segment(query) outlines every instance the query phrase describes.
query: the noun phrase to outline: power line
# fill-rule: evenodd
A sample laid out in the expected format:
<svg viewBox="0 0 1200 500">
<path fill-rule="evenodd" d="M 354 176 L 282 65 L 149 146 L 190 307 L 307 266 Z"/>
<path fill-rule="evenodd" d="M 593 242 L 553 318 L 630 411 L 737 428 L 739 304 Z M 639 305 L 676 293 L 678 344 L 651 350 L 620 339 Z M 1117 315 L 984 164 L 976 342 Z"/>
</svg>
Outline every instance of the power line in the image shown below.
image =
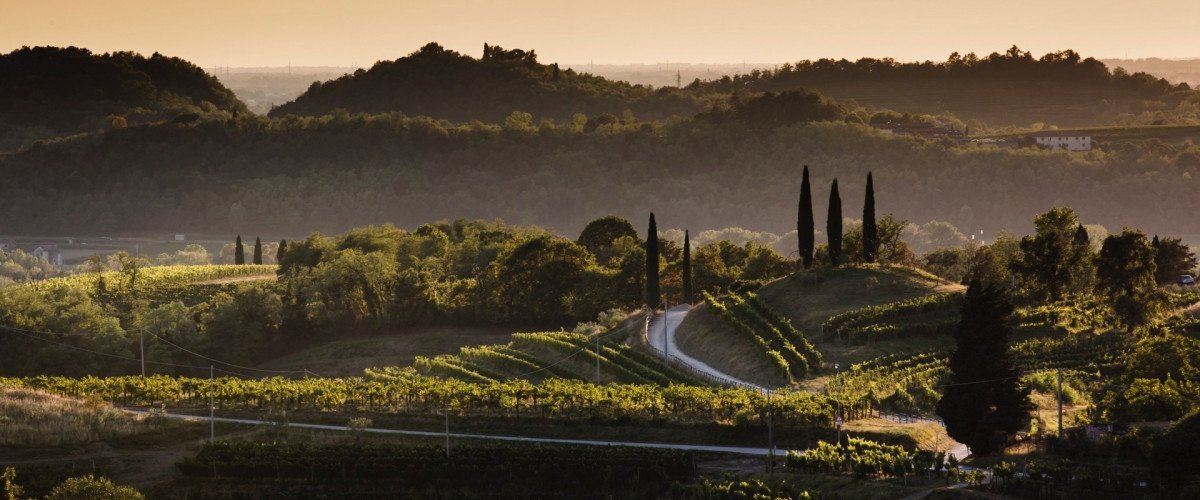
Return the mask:
<svg viewBox="0 0 1200 500">
<path fill-rule="evenodd" d="M 35 340 L 70 349 L 89 353 L 110 358 L 136 362 L 141 361 L 139 358 L 119 355 L 72 345 L 37 336 L 26 332 L 34 332 L 29 330 L 24 330 L 0 325 L 0 330 L 6 330 Z M 187 365 L 149 360 L 145 361 L 151 364 L 181 368 L 201 369 L 206 367 L 195 365 Z M 218 369 L 218 371 L 244 378 L 253 378 L 240 373 L 226 370 Z M 52 334 L 55 332 L 42 332 Z"/>
<path fill-rule="evenodd" d="M 239 365 L 216 359 L 188 349 L 173 343 L 155 333 L 138 328 L 144 333 L 148 333 L 157 339 L 175 348 L 203 359 L 235 368 L 245 370 L 265 373 L 286 374 L 305 374 L 310 373 L 307 369 L 297 370 L 275 370 L 261 369 Z"/>
</svg>

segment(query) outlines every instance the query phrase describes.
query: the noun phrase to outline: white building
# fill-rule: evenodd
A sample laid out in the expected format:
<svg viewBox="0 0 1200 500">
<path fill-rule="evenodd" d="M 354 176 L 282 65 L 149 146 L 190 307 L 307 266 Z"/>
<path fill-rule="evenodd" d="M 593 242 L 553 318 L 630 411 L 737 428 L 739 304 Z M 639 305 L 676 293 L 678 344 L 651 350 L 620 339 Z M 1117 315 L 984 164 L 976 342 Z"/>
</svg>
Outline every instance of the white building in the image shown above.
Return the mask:
<svg viewBox="0 0 1200 500">
<path fill-rule="evenodd" d="M 1070 151 L 1089 151 L 1092 147 L 1092 137 L 1089 135 L 1083 135 L 1077 132 L 1040 132 L 1031 135 L 1039 146 L 1047 147 L 1055 149 L 1066 149 Z"/>
</svg>

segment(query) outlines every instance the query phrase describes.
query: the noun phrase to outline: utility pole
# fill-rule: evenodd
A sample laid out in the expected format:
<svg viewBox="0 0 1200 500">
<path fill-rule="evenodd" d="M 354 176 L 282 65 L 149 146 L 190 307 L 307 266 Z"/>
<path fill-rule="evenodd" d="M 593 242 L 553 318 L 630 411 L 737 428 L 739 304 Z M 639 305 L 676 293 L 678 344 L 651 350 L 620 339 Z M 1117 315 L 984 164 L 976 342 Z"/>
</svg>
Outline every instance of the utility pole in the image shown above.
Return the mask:
<svg viewBox="0 0 1200 500">
<path fill-rule="evenodd" d="M 210 365 L 210 386 L 209 391 L 210 401 L 210 444 L 215 443 L 215 405 L 214 398 L 215 386 L 214 369 L 213 365 Z"/>
<path fill-rule="evenodd" d="M 1060 367 L 1057 371 L 1057 388 L 1058 410 L 1058 437 L 1061 441 L 1063 432 L 1063 409 L 1062 386 L 1062 370 Z"/>
<path fill-rule="evenodd" d="M 772 409 L 770 399 L 771 393 L 770 389 L 766 389 L 767 413 L 768 446 L 768 472 L 773 472 L 774 460 L 773 429 L 772 420 Z"/>
<path fill-rule="evenodd" d="M 450 401 L 448 394 L 447 397 L 445 413 L 445 448 L 446 458 L 449 459 L 450 455 L 450 446 L 449 423 Z"/>
<path fill-rule="evenodd" d="M 840 399 L 835 394 L 836 409 L 837 413 L 835 417 L 836 437 L 836 444 L 840 445 L 840 432 L 843 420 Z M 835 370 L 835 381 L 840 373 L 839 364 L 835 364 L 834 366 Z"/>
</svg>

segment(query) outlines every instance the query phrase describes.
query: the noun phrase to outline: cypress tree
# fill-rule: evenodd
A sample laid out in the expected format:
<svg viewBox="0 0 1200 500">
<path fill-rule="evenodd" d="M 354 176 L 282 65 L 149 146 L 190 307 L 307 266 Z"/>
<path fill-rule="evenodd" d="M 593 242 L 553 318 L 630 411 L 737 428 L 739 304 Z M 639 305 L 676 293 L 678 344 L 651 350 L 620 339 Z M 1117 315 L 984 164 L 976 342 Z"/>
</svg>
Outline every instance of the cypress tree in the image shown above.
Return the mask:
<svg viewBox="0 0 1200 500">
<path fill-rule="evenodd" d="M 693 302 L 692 283 L 692 275 L 690 249 L 690 237 L 688 231 L 685 229 L 685 239 L 683 247 L 682 279 L 683 293 L 683 302 L 689 304 Z"/>
<path fill-rule="evenodd" d="M 259 237 L 256 237 L 253 253 L 253 263 L 256 265 L 260 265 L 263 263 L 262 252 L 262 247 L 261 242 Z"/>
<path fill-rule="evenodd" d="M 245 265 L 245 258 L 243 244 L 239 234 L 236 239 L 235 246 L 235 252 L 234 259 L 236 265 Z"/>
<path fill-rule="evenodd" d="M 864 262 L 874 262 L 877 256 L 879 242 L 875 217 L 875 206 L 873 182 L 873 175 L 869 171 L 867 181 L 863 212 L 862 233 L 862 253 L 861 257 Z"/>
<path fill-rule="evenodd" d="M 280 241 L 276 254 L 276 264 L 280 264 L 282 261 L 286 251 L 287 241 L 284 239 Z"/>
<path fill-rule="evenodd" d="M 800 198 L 798 212 L 797 226 L 800 260 L 804 269 L 810 269 L 813 263 L 815 238 L 811 190 L 808 167 L 804 166 L 802 178 Z"/>
<path fill-rule="evenodd" d="M 1004 298 L 1002 290 L 993 285 L 983 286 L 979 280 L 971 280 L 961 311 L 961 320 L 955 331 L 956 350 L 949 359 L 950 382 L 936 408 L 937 414 L 943 419 L 949 436 L 968 446 L 973 454 L 984 455 L 996 449 L 996 434 L 1012 434 L 1028 422 L 1028 413 L 1033 407 L 1028 398 L 1029 390 L 1022 385 L 1009 350 L 1009 341 L 1013 331 L 1008 320 L 1014 306 Z"/>
<path fill-rule="evenodd" d="M 839 264 L 842 252 L 842 209 L 837 180 L 835 178 L 832 183 L 828 208 L 826 225 L 828 241 L 828 252 L 831 265 L 835 267 Z"/>
<path fill-rule="evenodd" d="M 659 274 L 659 253 L 657 232 L 657 228 L 654 214 L 650 213 L 648 232 L 646 242 L 646 286 L 645 293 L 646 305 L 652 308 L 656 307 L 661 301 Z"/>
</svg>

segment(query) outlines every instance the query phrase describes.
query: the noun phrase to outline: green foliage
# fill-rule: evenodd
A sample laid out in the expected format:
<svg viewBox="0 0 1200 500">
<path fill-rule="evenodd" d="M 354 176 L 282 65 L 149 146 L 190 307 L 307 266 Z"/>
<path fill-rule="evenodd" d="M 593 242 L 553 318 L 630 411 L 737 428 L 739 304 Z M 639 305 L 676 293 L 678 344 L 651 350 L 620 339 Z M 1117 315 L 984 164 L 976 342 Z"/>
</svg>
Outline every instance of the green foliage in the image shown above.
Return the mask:
<svg viewBox="0 0 1200 500">
<path fill-rule="evenodd" d="M 837 181 L 835 178 L 832 183 L 827 212 L 826 226 L 827 244 L 827 251 L 831 266 L 837 267 L 841 262 L 842 250 L 842 209 L 840 195 L 838 191 Z"/>
<path fill-rule="evenodd" d="M 950 333 L 959 322 L 958 311 L 962 303 L 962 295 L 958 293 L 944 293 L 928 295 L 887 304 L 868 306 L 832 316 L 823 323 L 822 330 L 827 338 L 834 338 L 850 343 L 861 343 L 884 338 L 901 338 L 918 335 L 932 336 Z"/>
<path fill-rule="evenodd" d="M 659 243 L 658 233 L 654 213 L 650 213 L 649 223 L 646 240 L 646 276 L 645 303 L 647 307 L 653 309 L 660 305 L 662 301 L 659 276 L 660 268 Z"/>
<path fill-rule="evenodd" d="M 984 55 L 952 53 L 946 61 L 899 62 L 891 58 L 835 59 L 806 60 L 785 64 L 773 70 L 757 70 L 693 85 L 699 92 L 779 92 L 796 89 L 815 90 L 838 99 L 852 99 L 864 105 L 910 113 L 927 113 L 933 110 L 946 110 L 955 116 L 978 120 L 995 125 L 1026 125 L 1040 122 L 1064 125 L 1114 122 L 1126 113 L 1153 120 L 1153 111 L 1174 106 L 1189 96 L 1187 84 L 1177 84 L 1143 73 L 1131 74 L 1119 69 L 1110 71 L 1100 60 L 1082 57 L 1072 50 L 1050 52 L 1038 59 L 1014 46 L 1008 50 Z M 938 92 L 933 96 L 929 91 L 931 82 L 937 82 Z"/>
<path fill-rule="evenodd" d="M 697 118 L 719 124 L 733 122 L 739 122 L 751 128 L 762 128 L 817 121 L 835 121 L 844 119 L 847 113 L 841 106 L 816 93 L 807 92 L 802 91 L 788 91 L 777 94 L 770 92 L 748 99 L 742 99 L 737 93 L 731 96 L 727 105 L 715 107 L 709 111 L 698 115 Z"/>
<path fill-rule="evenodd" d="M 739 415 L 765 415 L 767 397 L 749 389 L 675 385 L 667 386 L 620 384 L 598 385 L 552 377 L 536 385 L 521 379 L 481 383 L 435 378 L 388 370 L 369 373 L 370 378 L 247 379 L 224 377 L 215 379 L 215 401 L 219 409 L 343 412 L 373 414 L 435 415 L 449 404 L 455 415 L 473 417 L 521 418 L 534 416 L 562 420 L 604 422 L 631 421 L 677 424 L 732 425 Z M 66 378 L 43 376 L 19 379 L 0 379 L 0 386 L 22 386 L 74 397 L 93 396 L 118 404 L 141 406 L 201 406 L 208 403 L 210 379 L 160 376 Z M 832 405 L 822 396 L 804 392 L 780 392 L 770 397 L 774 425 L 792 429 L 830 428 L 833 423 Z"/>
<path fill-rule="evenodd" d="M 46 500 L 74 500 L 83 499 L 106 500 L 140 500 L 145 497 L 133 487 L 117 485 L 105 477 L 99 477 L 89 474 L 90 475 L 69 478 L 55 488 L 46 496 Z"/>
<path fill-rule="evenodd" d="M 1195 273 L 1197 265 L 1197 256 L 1178 238 L 1159 238 L 1156 234 L 1150 243 L 1154 250 L 1155 278 L 1158 285 L 1178 284 L 1181 276 Z"/>
<path fill-rule="evenodd" d="M 859 478 L 873 477 L 878 478 L 898 477 L 906 475 L 912 468 L 910 454 L 901 446 L 888 445 L 858 438 L 848 438 L 846 444 L 832 444 L 822 441 L 818 442 L 817 446 L 801 453 L 789 452 L 786 458 L 786 466 L 793 469 L 829 473 L 851 474 Z"/>
<path fill-rule="evenodd" d="M 808 166 L 804 166 L 802 177 L 801 190 L 797 220 L 797 230 L 800 258 L 803 268 L 807 269 L 812 266 L 815 240 L 811 188 L 809 178 Z"/>
<path fill-rule="evenodd" d="M 862 262 L 874 262 L 879 255 L 880 242 L 880 238 L 876 219 L 873 180 L 873 172 L 868 172 L 864 202 L 860 258 Z"/>
<path fill-rule="evenodd" d="M 1131 329 L 1145 324 L 1166 307 L 1165 294 L 1158 289 L 1155 279 L 1155 250 L 1142 232 L 1127 229 L 1120 234 L 1107 237 L 1096 260 L 1097 274 L 1097 291 L 1107 300 L 1121 322 Z"/>
<path fill-rule="evenodd" d="M 595 255 L 599 256 L 604 254 L 605 250 L 613 246 L 617 239 L 624 237 L 639 239 L 638 233 L 629 221 L 620 217 L 610 215 L 592 221 L 587 224 L 576 241 L 580 245 L 586 248 Z"/>
<path fill-rule="evenodd" d="M 245 105 L 215 78 L 197 66 L 181 59 L 154 54 L 148 58 L 132 52 L 95 54 L 83 48 L 23 47 L 6 54 L 0 54 L 0 74 L 8 75 L 0 85 L 0 151 L 13 150 L 32 141 L 96 130 L 168 120 L 185 114 L 197 119 L 202 115 L 224 119 L 231 112 L 246 111 Z"/>
<path fill-rule="evenodd" d="M 378 61 L 371 68 L 325 82 L 316 82 L 295 100 L 271 109 L 270 116 L 280 118 L 295 115 L 322 116 L 339 112 L 364 113 L 400 112 L 465 122 L 471 120 L 502 122 L 516 111 L 565 122 L 578 112 L 589 115 L 618 114 L 630 110 L 640 116 L 660 118 L 678 114 L 692 114 L 703 108 L 703 101 L 688 92 L 668 90 L 656 91 L 647 87 L 576 72 L 571 69 L 559 71 L 556 65 L 544 65 L 538 62 L 534 51 L 488 47 L 479 60 L 445 48 L 435 43 L 429 43 L 414 52 L 393 61 Z M 516 54 L 512 58 L 495 54 Z"/>
<path fill-rule="evenodd" d="M 1022 386 L 1008 348 L 1012 330 L 1008 323 L 1013 307 L 1004 297 L 1000 289 L 973 281 L 968 289 L 962 308 L 961 321 L 955 333 L 956 349 L 949 359 L 950 380 L 937 407 L 937 413 L 945 423 L 948 434 L 954 439 L 967 445 L 974 454 L 985 455 L 997 449 L 996 434 L 1012 434 L 1022 427 L 1032 406 L 1029 400 L 1029 389 Z"/>
<path fill-rule="evenodd" d="M 1089 245 L 1076 243 L 1076 232 L 1080 227 L 1075 211 L 1065 207 L 1056 207 L 1035 217 L 1036 235 L 1023 237 L 1019 243 L 1023 258 L 1012 263 L 1015 273 L 1024 278 L 1026 285 L 1038 300 L 1058 301 L 1063 299 L 1068 291 L 1081 289 L 1079 283 L 1090 283 L 1092 278 L 1084 273 L 1092 272 L 1090 265 L 1093 253 Z"/>
<path fill-rule="evenodd" d="M 1200 474 L 1200 468 L 1194 457 L 1195 451 L 1200 445 L 1200 414 L 1193 411 L 1179 421 L 1166 433 L 1156 440 L 1151 457 L 1155 473 L 1171 481 L 1179 482 L 1185 478 Z"/>
<path fill-rule="evenodd" d="M 702 477 L 698 484 L 690 485 L 675 484 L 672 493 L 672 498 L 702 500 L 740 500 L 744 499 L 767 500 L 807 500 L 814 497 L 809 491 L 786 480 L 773 480 L 765 481 L 760 479 L 750 478 L 743 479 L 730 476 L 719 478 Z"/>
</svg>

